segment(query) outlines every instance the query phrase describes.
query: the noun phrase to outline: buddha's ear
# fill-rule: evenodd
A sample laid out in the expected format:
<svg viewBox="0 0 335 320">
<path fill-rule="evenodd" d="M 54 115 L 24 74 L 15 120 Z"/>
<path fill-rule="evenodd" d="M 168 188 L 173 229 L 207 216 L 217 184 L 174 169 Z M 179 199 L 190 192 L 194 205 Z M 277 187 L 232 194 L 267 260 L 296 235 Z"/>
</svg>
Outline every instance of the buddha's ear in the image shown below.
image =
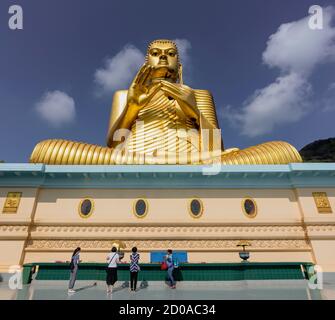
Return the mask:
<svg viewBox="0 0 335 320">
<path fill-rule="evenodd" d="M 182 69 L 182 65 L 183 64 L 179 63 L 178 74 L 179 82 L 182 86 L 183 84 L 183 76 Z"/>
</svg>

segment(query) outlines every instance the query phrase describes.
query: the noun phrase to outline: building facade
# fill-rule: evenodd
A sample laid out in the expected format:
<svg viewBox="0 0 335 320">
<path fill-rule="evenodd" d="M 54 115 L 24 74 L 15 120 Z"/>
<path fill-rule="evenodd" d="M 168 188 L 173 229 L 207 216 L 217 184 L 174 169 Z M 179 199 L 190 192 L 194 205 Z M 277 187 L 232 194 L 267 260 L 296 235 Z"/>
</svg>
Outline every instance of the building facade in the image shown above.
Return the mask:
<svg viewBox="0 0 335 320">
<path fill-rule="evenodd" d="M 125 245 L 126 259 L 132 247 L 136 245 L 141 253 L 142 262 L 150 262 L 150 253 L 170 249 L 187 252 L 188 262 L 240 262 L 238 253 L 241 249 L 238 245 L 241 240 L 249 242 L 250 261 L 269 262 L 311 262 L 321 265 L 324 271 L 335 271 L 335 164 L 313 164 L 301 163 L 286 165 L 264 165 L 222 166 L 214 173 L 205 166 L 191 165 L 177 166 L 173 165 L 83 166 L 66 166 L 31 164 L 0 164 L 0 272 L 7 272 L 11 266 L 32 262 L 68 261 L 75 247 L 82 247 L 81 260 L 88 262 L 103 262 L 114 241 L 121 240 Z"/>
</svg>

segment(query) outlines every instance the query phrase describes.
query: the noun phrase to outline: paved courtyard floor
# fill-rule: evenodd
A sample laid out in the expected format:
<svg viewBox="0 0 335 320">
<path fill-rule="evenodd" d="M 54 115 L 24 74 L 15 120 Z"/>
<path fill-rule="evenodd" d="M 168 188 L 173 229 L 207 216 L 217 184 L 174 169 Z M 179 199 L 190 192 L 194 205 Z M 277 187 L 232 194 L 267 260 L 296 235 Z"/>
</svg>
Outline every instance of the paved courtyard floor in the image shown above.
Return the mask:
<svg viewBox="0 0 335 320">
<path fill-rule="evenodd" d="M 200 300 L 212 299 L 233 300 L 279 300 L 283 299 L 308 300 L 335 299 L 335 278 L 333 274 L 329 279 L 324 279 L 323 290 L 311 290 L 306 280 L 257 280 L 235 281 L 204 281 L 198 282 L 186 281 L 177 283 L 177 289 L 171 289 L 163 282 L 154 281 L 142 284 L 136 293 L 130 292 L 126 282 L 118 282 L 112 294 L 106 294 L 105 282 L 99 281 L 94 286 L 92 281 L 77 281 L 75 287 L 76 293 L 72 294 L 67 293 L 68 281 L 38 281 L 34 280 L 30 285 L 24 285 L 21 290 L 11 290 L 5 278 L 0 284 L 0 299 L 25 300 L 78 300 L 104 300 L 108 299 L 123 300 L 179 300 L 183 299 Z"/>
</svg>

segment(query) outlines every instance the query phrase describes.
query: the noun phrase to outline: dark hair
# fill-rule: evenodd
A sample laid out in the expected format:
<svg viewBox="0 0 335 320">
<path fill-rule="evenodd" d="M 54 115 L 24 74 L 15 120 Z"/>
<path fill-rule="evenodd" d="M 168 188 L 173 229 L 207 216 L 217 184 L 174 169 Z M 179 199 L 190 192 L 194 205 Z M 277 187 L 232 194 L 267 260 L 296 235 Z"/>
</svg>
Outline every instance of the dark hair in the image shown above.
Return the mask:
<svg viewBox="0 0 335 320">
<path fill-rule="evenodd" d="M 112 247 L 111 251 L 114 252 L 118 251 L 117 250 L 117 248 L 116 247 Z"/>
<path fill-rule="evenodd" d="M 74 251 L 72 255 L 72 258 L 75 254 L 76 256 L 76 253 L 80 251 L 82 249 L 79 247 L 77 247 Z"/>
<path fill-rule="evenodd" d="M 133 247 L 132 250 L 133 253 L 136 253 L 137 251 L 137 247 Z"/>
<path fill-rule="evenodd" d="M 170 249 L 169 249 L 166 251 L 170 254 L 172 254 L 172 250 Z"/>
</svg>

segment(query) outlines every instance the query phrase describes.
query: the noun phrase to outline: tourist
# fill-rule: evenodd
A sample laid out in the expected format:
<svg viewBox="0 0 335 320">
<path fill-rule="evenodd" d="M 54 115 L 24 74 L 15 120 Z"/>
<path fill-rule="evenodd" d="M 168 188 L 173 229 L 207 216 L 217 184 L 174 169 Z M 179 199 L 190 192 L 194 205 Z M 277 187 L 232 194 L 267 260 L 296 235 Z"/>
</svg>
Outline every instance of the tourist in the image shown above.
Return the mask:
<svg viewBox="0 0 335 320">
<path fill-rule="evenodd" d="M 107 259 L 106 259 L 108 263 L 107 272 L 107 276 L 106 280 L 107 286 L 107 293 L 111 293 L 115 283 L 116 283 L 117 279 L 117 264 L 120 263 L 119 256 L 117 252 L 117 248 L 115 247 L 114 246 L 111 250 L 111 253 L 108 254 Z"/>
<path fill-rule="evenodd" d="M 139 265 L 138 264 L 140 256 L 138 252 L 136 247 L 132 247 L 132 252 L 130 256 L 130 284 L 131 282 L 130 289 L 132 291 L 136 291 L 137 284 L 138 272 L 140 269 Z"/>
<path fill-rule="evenodd" d="M 69 284 L 68 293 L 75 293 L 74 287 L 77 275 L 79 260 L 80 262 L 79 256 L 81 249 L 80 247 L 77 247 L 74 251 L 71 258 L 70 269 L 70 279 Z"/>
<path fill-rule="evenodd" d="M 167 254 L 165 257 L 165 261 L 167 265 L 167 270 L 168 280 L 170 284 L 170 288 L 174 289 L 176 288 L 176 284 L 175 280 L 173 276 L 174 266 L 172 255 L 172 251 L 170 248 L 168 251 L 167 249 Z"/>
</svg>

